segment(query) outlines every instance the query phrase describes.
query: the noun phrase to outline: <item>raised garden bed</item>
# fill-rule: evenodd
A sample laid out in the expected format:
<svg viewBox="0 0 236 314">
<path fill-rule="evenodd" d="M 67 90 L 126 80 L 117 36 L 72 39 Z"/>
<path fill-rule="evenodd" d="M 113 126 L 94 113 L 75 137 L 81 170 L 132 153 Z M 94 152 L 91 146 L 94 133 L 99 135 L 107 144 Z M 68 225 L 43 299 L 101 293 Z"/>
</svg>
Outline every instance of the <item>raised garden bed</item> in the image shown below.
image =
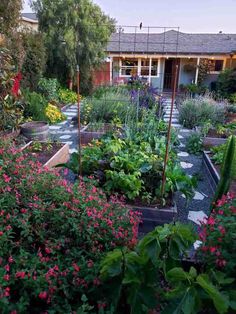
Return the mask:
<svg viewBox="0 0 236 314">
<path fill-rule="evenodd" d="M 212 153 L 208 151 L 204 151 L 203 154 L 203 163 L 208 175 L 209 180 L 213 191 L 216 191 L 216 189 L 220 179 L 220 166 L 213 163 L 211 159 Z M 236 192 L 236 180 L 234 180 L 231 185 L 230 191 L 234 193 Z"/>
<path fill-rule="evenodd" d="M 203 146 L 207 149 L 213 146 L 216 146 L 224 144 L 227 140 L 228 136 L 227 134 L 220 134 L 214 129 L 210 129 L 206 137 L 203 138 Z"/>
<path fill-rule="evenodd" d="M 158 226 L 162 226 L 165 224 L 170 223 L 176 220 L 177 214 L 177 208 L 175 204 L 174 205 L 169 207 L 163 208 L 156 208 L 145 206 L 130 206 L 131 210 L 141 212 L 142 216 L 141 217 L 142 221 L 139 225 L 139 235 L 141 236 L 146 234 L 153 230 Z"/>
<path fill-rule="evenodd" d="M 69 145 L 55 142 L 50 143 L 44 142 L 35 142 L 31 141 L 25 145 L 22 149 L 22 151 L 26 151 L 26 152 L 34 157 L 41 163 L 46 167 L 50 169 L 61 163 L 66 163 L 69 159 Z"/>
<path fill-rule="evenodd" d="M 95 140 L 101 138 L 105 133 L 114 131 L 114 125 L 107 123 L 101 124 L 103 125 L 98 125 L 90 123 L 83 128 L 81 130 L 81 143 L 82 145 L 86 145 L 95 139 Z"/>
</svg>

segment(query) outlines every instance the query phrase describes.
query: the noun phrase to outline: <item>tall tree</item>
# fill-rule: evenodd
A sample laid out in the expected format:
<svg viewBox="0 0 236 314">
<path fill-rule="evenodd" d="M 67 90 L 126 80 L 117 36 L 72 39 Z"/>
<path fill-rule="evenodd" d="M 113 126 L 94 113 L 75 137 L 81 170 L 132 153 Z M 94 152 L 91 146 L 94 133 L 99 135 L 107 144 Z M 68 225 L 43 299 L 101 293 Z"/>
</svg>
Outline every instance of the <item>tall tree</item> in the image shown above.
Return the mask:
<svg viewBox="0 0 236 314">
<path fill-rule="evenodd" d="M 20 17 L 20 13 L 22 8 L 22 0 L 1 0 L 0 3 L 0 34 L 9 35 L 18 25 Z"/>
<path fill-rule="evenodd" d="M 48 56 L 47 65 L 47 73 L 56 76 L 61 80 L 75 77 L 76 68 L 77 62 L 80 68 L 82 92 L 89 92 L 91 81 L 91 70 L 100 64 L 104 59 L 105 55 L 104 51 L 111 34 L 114 30 L 115 21 L 101 11 L 100 7 L 96 5 L 90 0 L 33 0 L 33 7 L 37 13 L 39 21 L 39 29 L 44 33 Z"/>
</svg>

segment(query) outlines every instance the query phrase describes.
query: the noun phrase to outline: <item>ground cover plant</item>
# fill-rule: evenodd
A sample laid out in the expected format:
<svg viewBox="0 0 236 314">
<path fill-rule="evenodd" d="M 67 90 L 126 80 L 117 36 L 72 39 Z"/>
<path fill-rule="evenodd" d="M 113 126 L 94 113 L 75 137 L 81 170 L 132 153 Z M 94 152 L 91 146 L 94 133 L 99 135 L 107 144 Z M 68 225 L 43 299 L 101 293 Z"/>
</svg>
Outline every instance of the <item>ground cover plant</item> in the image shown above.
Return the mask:
<svg viewBox="0 0 236 314">
<path fill-rule="evenodd" d="M 81 313 L 85 300 L 89 298 L 89 305 L 96 313 L 104 306 L 105 296 L 101 294 L 99 274 L 99 266 L 101 258 L 110 250 L 117 247 L 132 247 L 136 242 L 139 219 L 137 214 L 129 211 L 117 198 L 111 198 L 108 202 L 103 192 L 95 187 L 89 179 L 72 185 L 57 174 L 49 171 L 37 162 L 18 151 L 8 143 L 0 142 L 0 201 L 1 205 L 0 216 L 0 307 L 2 313 L 39 313 L 46 312 L 69 313 L 73 311 Z"/>
<path fill-rule="evenodd" d="M 224 123 L 225 117 L 225 111 L 226 111 L 224 103 L 218 103 L 209 97 L 201 97 L 194 99 L 190 98 L 183 101 L 183 102 L 179 109 L 179 121 L 183 126 L 191 129 L 197 126 L 202 126 L 205 122 L 210 122 L 213 126 Z"/>
</svg>

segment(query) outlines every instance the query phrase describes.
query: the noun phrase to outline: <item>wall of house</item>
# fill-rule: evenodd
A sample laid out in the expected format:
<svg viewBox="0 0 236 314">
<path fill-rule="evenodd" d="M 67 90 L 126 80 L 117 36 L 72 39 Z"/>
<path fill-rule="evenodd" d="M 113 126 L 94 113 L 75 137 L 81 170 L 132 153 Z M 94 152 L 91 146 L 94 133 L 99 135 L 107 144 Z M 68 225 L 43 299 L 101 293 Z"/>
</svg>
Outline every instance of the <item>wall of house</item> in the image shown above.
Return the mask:
<svg viewBox="0 0 236 314">
<path fill-rule="evenodd" d="M 159 67 L 158 76 L 156 77 L 151 77 L 151 85 L 155 88 L 157 88 L 158 92 L 162 92 L 164 76 L 165 60 L 166 59 L 163 58 L 159 59 Z"/>
<path fill-rule="evenodd" d="M 197 63 L 197 59 L 190 58 L 183 58 L 180 60 L 180 64 L 179 81 L 179 85 L 183 84 L 184 85 L 190 84 L 193 82 L 195 82 L 196 68 Z M 193 67 L 192 71 L 186 71 L 186 69 L 184 69 L 188 66 Z"/>
<path fill-rule="evenodd" d="M 226 68 L 231 68 L 236 69 L 236 59 L 227 59 L 226 62 Z"/>
</svg>

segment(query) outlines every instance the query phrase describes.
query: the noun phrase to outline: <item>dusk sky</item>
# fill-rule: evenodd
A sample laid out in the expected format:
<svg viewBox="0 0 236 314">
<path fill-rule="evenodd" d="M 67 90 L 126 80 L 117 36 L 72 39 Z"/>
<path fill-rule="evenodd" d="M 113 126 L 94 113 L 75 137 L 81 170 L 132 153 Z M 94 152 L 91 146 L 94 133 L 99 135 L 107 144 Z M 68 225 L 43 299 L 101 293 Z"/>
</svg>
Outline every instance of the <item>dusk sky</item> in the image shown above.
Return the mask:
<svg viewBox="0 0 236 314">
<path fill-rule="evenodd" d="M 102 9 L 106 13 L 117 20 L 118 25 L 139 25 L 141 21 L 144 26 L 153 26 L 180 27 L 180 31 L 185 32 L 190 32 L 195 33 L 200 32 L 217 33 L 222 30 L 225 33 L 236 33 L 236 0 L 178 0 L 124 0 L 94 0 Z M 30 12 L 28 4 L 24 6 L 24 12 Z"/>
</svg>

